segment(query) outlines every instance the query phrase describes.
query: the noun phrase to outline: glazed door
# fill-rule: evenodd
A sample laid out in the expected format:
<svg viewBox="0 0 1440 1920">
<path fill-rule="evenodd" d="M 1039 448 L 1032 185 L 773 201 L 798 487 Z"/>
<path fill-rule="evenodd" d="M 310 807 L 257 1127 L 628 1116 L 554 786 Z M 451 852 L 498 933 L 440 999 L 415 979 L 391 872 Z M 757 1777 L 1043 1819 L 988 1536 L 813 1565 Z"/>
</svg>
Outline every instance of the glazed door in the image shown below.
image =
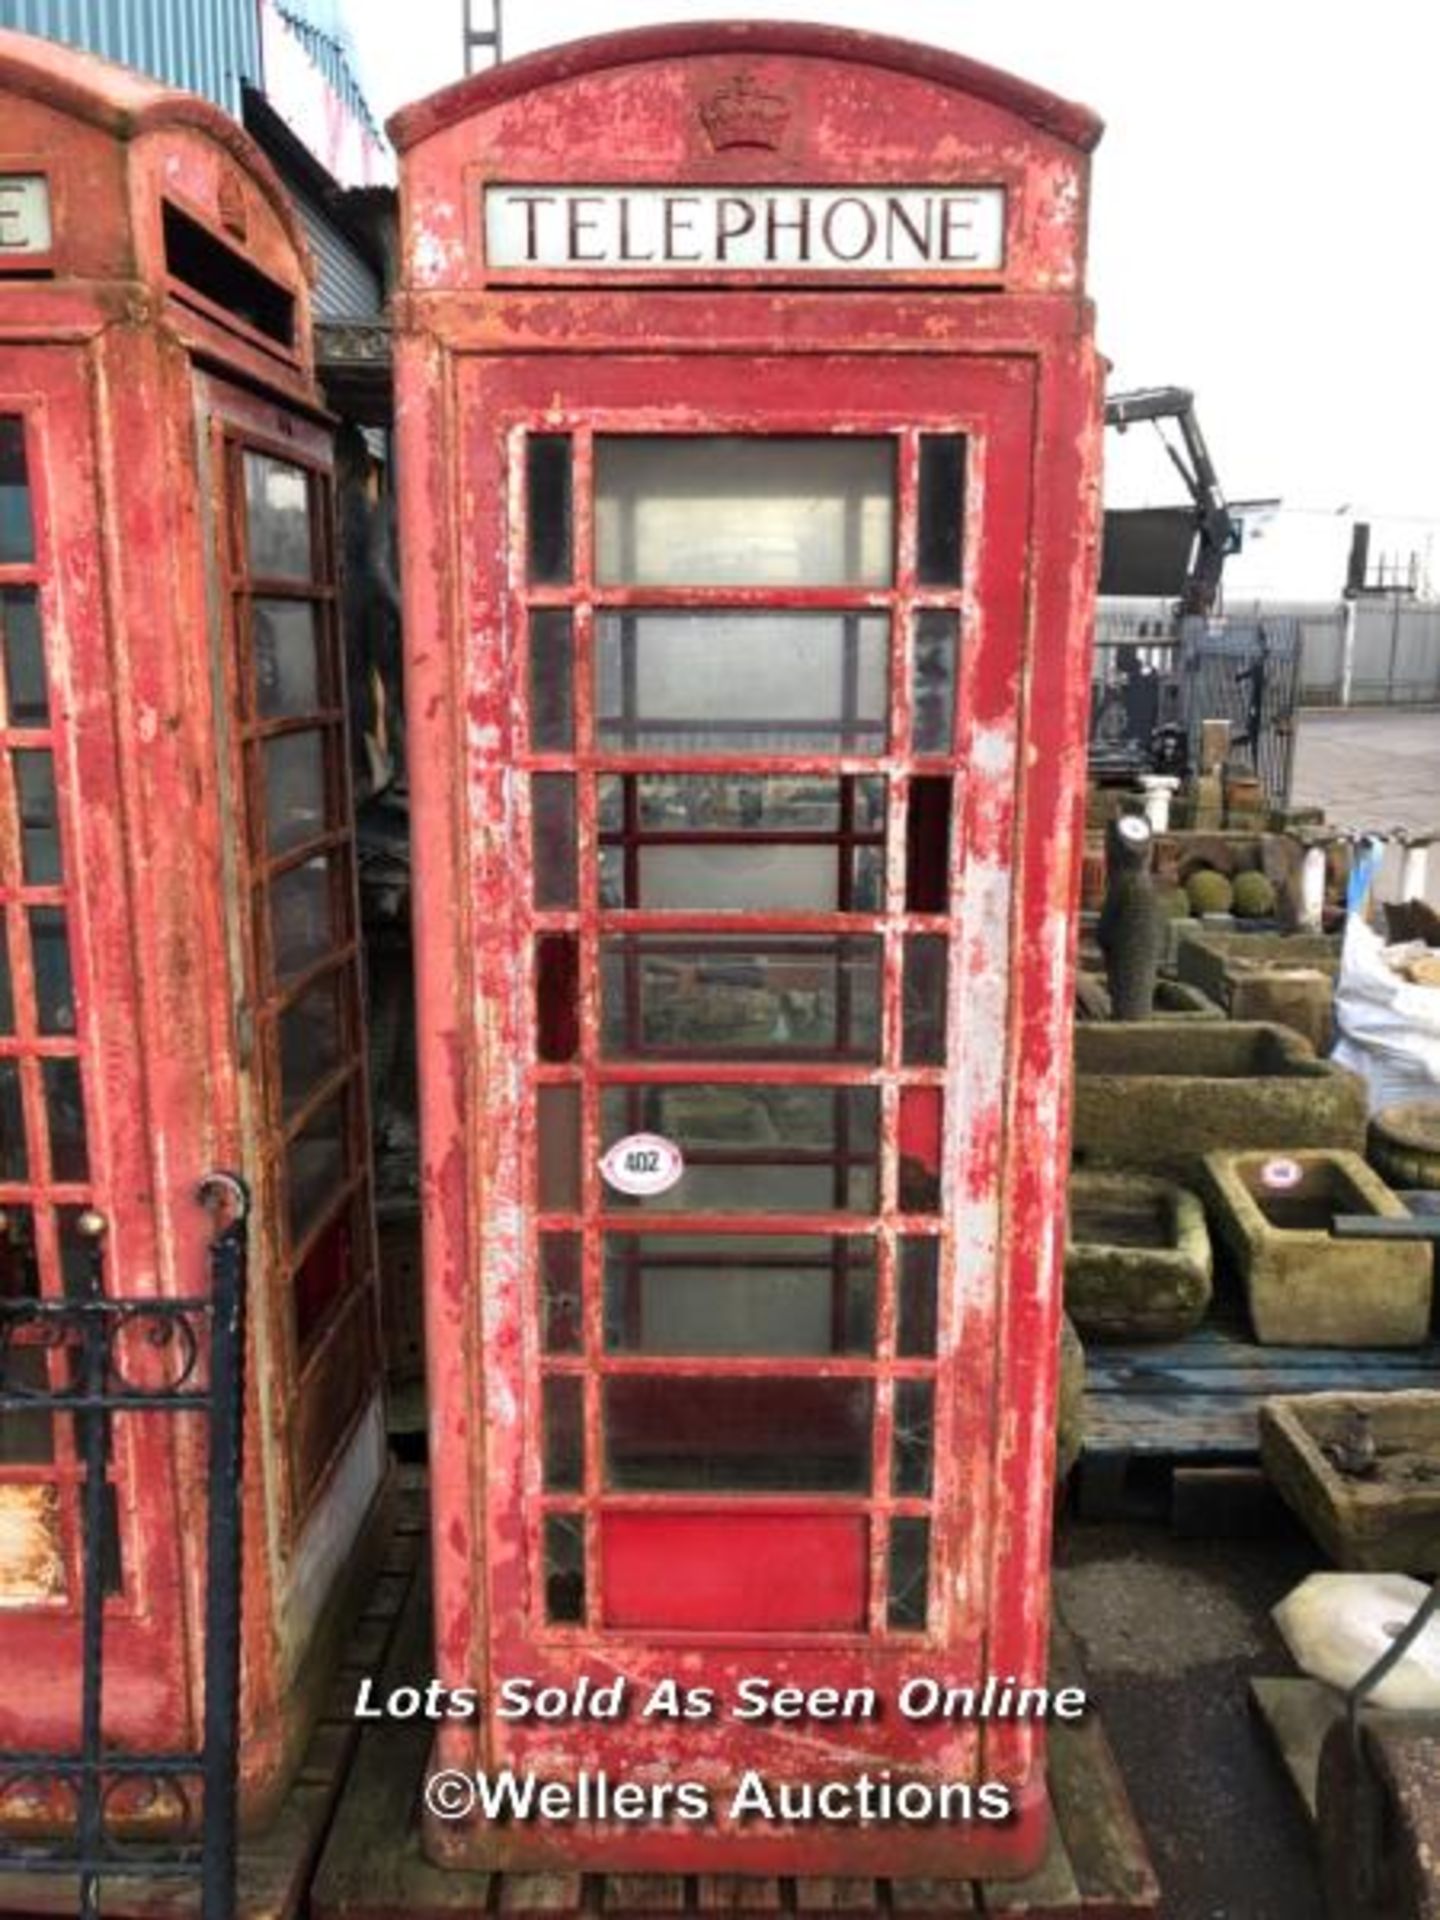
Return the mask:
<svg viewBox="0 0 1440 1920">
<path fill-rule="evenodd" d="M 213 544 L 220 609 L 216 673 L 228 737 L 221 743 L 230 825 L 225 856 L 238 909 L 234 928 L 235 1020 L 246 1106 L 241 1160 L 257 1181 L 251 1311 L 263 1321 L 266 1365 L 259 1389 L 287 1550 L 380 1383 L 354 842 L 337 585 L 332 440 L 328 426 L 211 380 L 202 384 L 199 404 L 214 480 Z"/>
<path fill-rule="evenodd" d="M 503 541 L 482 525 L 466 565 L 483 607 L 487 561 L 504 550 L 507 578 L 470 639 L 474 924 L 482 1003 L 518 1005 L 519 1071 L 479 1066 L 486 1117 L 484 1306 L 486 1406 L 515 1390 L 523 1419 L 486 1423 L 495 1671 L 531 1672 L 546 1648 L 711 1645 L 785 1644 L 826 1683 L 944 1646 L 966 1670 L 983 1641 L 992 1371 L 987 1223 L 993 1221 L 1010 908 L 1006 883 L 1024 578 L 1030 376 L 1013 362 L 963 369 L 915 362 L 561 363 L 484 378 L 489 425 L 475 428 L 476 490 L 504 507 Z M 523 1510 L 524 1555 L 508 1552 L 510 1486 Z M 514 1362 L 501 1332 L 512 1309 L 523 1335 Z M 511 1201 L 524 1243 L 504 1231 Z"/>
<path fill-rule="evenodd" d="M 6 348 L 0 390 L 0 1292 L 11 1302 L 75 1299 L 98 1258 L 107 1295 L 141 1301 L 161 1291 L 146 1080 L 137 1044 L 136 930 L 131 923 L 111 690 L 117 684 L 97 518 L 104 496 L 96 468 L 90 375 L 78 351 Z M 80 1456 L 75 1417 L 37 1407 L 0 1415 L 0 1745 L 66 1750 L 78 1741 L 81 1658 Z M 147 1749 L 184 1747 L 191 1733 L 174 1452 L 177 1422 L 164 1415 L 127 1414 L 109 1420 L 104 1556 L 106 1736 Z M 79 1348 L 69 1333 L 48 1338 L 42 1315 L 7 1325 L 0 1356 L 8 1391 L 74 1391 Z M 74 1808 L 34 1781 L 11 1781 L 0 1799 L 0 1819 L 69 1816 Z M 109 1354 L 113 1380 L 136 1385 L 134 1341 L 119 1335 Z M 161 1342 L 160 1371 L 182 1364 Z"/>
</svg>

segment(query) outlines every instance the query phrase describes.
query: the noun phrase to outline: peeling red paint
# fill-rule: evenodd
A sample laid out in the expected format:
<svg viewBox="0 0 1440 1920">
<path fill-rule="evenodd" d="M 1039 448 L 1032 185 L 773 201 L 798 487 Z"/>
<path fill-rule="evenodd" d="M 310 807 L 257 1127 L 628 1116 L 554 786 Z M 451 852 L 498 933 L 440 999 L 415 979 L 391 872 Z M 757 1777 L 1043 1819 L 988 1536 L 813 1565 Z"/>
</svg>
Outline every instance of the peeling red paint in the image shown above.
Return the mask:
<svg viewBox="0 0 1440 1920">
<path fill-rule="evenodd" d="M 504 68 L 401 115 L 404 284 L 396 302 L 408 689 L 413 722 L 419 1020 L 426 1167 L 426 1254 L 439 1677 L 486 1692 L 494 1678 L 691 1674 L 724 1692 L 757 1670 L 804 1686 L 872 1684 L 889 1696 L 907 1675 L 1043 1677 L 1075 891 L 1099 433 L 1096 362 L 1080 286 L 1092 117 L 1018 83 L 921 48 L 822 29 L 734 25 L 616 36 Z M 882 754 L 705 755 L 705 770 L 887 776 L 884 902 L 870 915 L 767 914 L 767 934 L 863 933 L 880 941 L 881 1059 L 792 1064 L 610 1058 L 601 1051 L 601 932 L 716 931 L 702 916 L 599 908 L 597 770 L 694 768 L 683 756 L 600 751 L 592 671 L 597 604 L 642 609 L 654 594 L 596 583 L 589 570 L 595 435 L 634 431 L 892 435 L 900 532 L 893 584 L 848 601 L 890 612 L 890 748 Z M 735 1087 L 771 1082 L 878 1088 L 885 1157 L 876 1214 L 879 1351 L 814 1359 L 618 1356 L 605 1340 L 598 1222 L 622 1232 L 599 1187 L 600 1086 L 688 1078 Z M 894 1715 L 843 1733 L 736 1725 L 478 1724 L 441 1729 L 440 1763 L 619 1773 L 662 1767 L 717 1784 L 756 1764 L 777 1775 L 880 1764 L 923 1776 L 1006 1781 L 1019 1813 L 1004 1829 L 740 1831 L 477 1826 L 432 1831 L 435 1857 L 469 1864 L 781 1873 L 982 1873 L 1032 1862 L 1045 1838 L 1040 1743 L 1030 1728 L 905 1723 Z M 998 183 L 1009 197 L 1004 269 L 962 295 L 911 279 L 818 290 L 814 277 L 709 273 L 702 298 L 673 274 L 487 271 L 480 209 L 486 180 L 538 183 Z M 674 1496 L 607 1485 L 602 1382 L 718 1379 L 873 1383 L 870 1494 L 846 1500 Z M 863 1515 L 864 1626 L 848 1632 L 743 1631 L 719 1617 L 681 1633 L 605 1624 L 604 1514 L 631 1515 L 625 1617 L 635 1619 L 644 1516 L 773 1511 Z M 537 1089 L 577 1087 L 582 1145 L 579 1205 L 547 1213 L 548 1227 L 582 1235 L 581 1352 L 541 1352 L 536 1293 Z M 914 525 L 921 432 L 967 437 L 966 586 L 950 598 L 919 585 Z M 961 620 L 958 727 L 952 753 L 928 762 L 909 753 L 908 618 L 927 593 Z M 570 586 L 526 586 L 524 436 L 541 431 L 570 437 L 577 567 Z M 525 644 L 531 607 L 570 610 L 576 750 L 531 751 Z M 945 1065 L 903 1062 L 901 936 L 920 931 L 951 941 Z M 532 907 L 532 776 L 575 774 L 576 904 Z M 944 910 L 906 912 L 906 807 L 920 777 L 948 779 L 953 826 Z M 934 1236 L 940 1247 L 941 1307 L 934 1362 L 899 1356 L 892 1326 L 900 1233 Z M 902 1086 L 944 1097 L 940 1215 L 905 1212 L 897 1148 Z M 534 1019 L 538 933 L 574 942 L 580 987 L 573 1059 L 539 1058 Z M 930 1515 L 934 1559 L 924 1631 L 887 1625 L 884 1537 L 896 1518 Z M 900 1387 L 933 1382 L 936 1432 L 934 1501 L 888 1490 Z M 787 110 L 771 145 L 717 151 L 700 108 L 742 68 Z M 541 1528 L 555 1511 L 583 1518 L 586 1625 L 544 1620 Z M 541 1376 L 577 1382 L 585 1468 L 574 1492 L 545 1485 Z M 645 1215 L 646 1232 L 835 1232 L 834 1214 L 712 1215 Z M 672 589 L 666 606 L 819 605 L 803 589 Z M 928 1114 L 913 1122 L 919 1162 L 937 1161 Z M 825 1524 L 831 1552 L 857 1552 L 854 1527 Z M 705 1587 L 690 1580 L 685 1605 L 704 1614 Z M 802 1602 L 782 1568 L 783 1611 Z"/>
<path fill-rule="evenodd" d="M 315 1613 L 336 1571 L 313 1573 L 315 1540 L 354 1533 L 362 1515 L 331 1496 L 358 1435 L 376 1357 L 351 1336 L 368 1309 L 369 1290 L 298 1358 L 289 1275 L 278 1263 L 277 1091 L 242 1055 L 238 1008 L 256 999 L 241 915 L 245 807 L 227 758 L 239 718 L 225 603 L 226 483 L 216 455 L 228 432 L 322 472 L 331 446 L 311 367 L 307 256 L 299 223 L 265 158 L 220 110 L 48 42 L 0 31 L 0 110 L 8 168 L 44 173 L 56 245 L 46 275 L 0 275 L 0 415 L 22 418 L 36 520 L 34 568 L 0 565 L 0 585 L 38 580 L 51 707 L 46 726 L 11 721 L 2 744 L 53 751 L 63 872 L 52 890 L 22 878 L 13 809 L 2 827 L 6 901 L 47 901 L 66 910 L 74 979 L 74 1033 L 38 1034 L 28 961 L 22 995 L 30 1008 L 3 1047 L 23 1055 L 30 1178 L 2 1183 L 0 1208 L 34 1207 L 42 1293 L 62 1294 L 54 1207 L 91 1205 L 105 1216 L 106 1287 L 125 1298 L 192 1296 L 205 1286 L 207 1225 L 195 1188 L 215 1165 L 240 1168 L 261 1195 L 251 1261 L 241 1771 L 243 1811 L 253 1820 L 278 1798 L 305 1735 Z M 139 1750 L 183 1751 L 198 1745 L 202 1682 L 204 1438 L 195 1419 L 116 1418 L 113 1468 L 124 1588 L 106 1607 L 106 1739 Z M 0 1639 L 0 1746 L 59 1750 L 75 1743 L 79 1696 L 77 1468 L 67 1419 L 57 1419 L 55 1461 L 0 1468 L 0 1481 L 59 1486 L 66 1600 L 6 1608 Z M 168 271 L 164 202 L 223 240 L 221 185 L 245 204 L 248 263 L 270 281 L 294 326 L 267 331 Z M 84 1173 L 47 1158 L 37 1052 L 78 1057 L 89 1146 Z M 324 1432 L 338 1381 L 363 1404 Z"/>
</svg>

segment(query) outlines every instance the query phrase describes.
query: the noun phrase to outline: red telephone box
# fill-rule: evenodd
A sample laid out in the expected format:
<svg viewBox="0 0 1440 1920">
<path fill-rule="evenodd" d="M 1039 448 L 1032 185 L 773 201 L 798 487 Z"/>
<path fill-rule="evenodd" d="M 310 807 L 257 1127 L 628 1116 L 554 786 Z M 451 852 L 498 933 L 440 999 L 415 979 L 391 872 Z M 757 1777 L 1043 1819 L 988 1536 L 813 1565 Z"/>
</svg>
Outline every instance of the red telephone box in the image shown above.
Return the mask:
<svg viewBox="0 0 1440 1920">
<path fill-rule="evenodd" d="M 207 1228 L 195 1187 L 212 1168 L 236 1167 L 252 1182 L 241 1772 L 242 1808 L 254 1819 L 274 1802 L 295 1759 L 324 1663 L 338 1579 L 383 1481 L 352 852 L 331 524 L 331 434 L 311 372 L 306 252 L 299 225 L 264 157 L 225 114 L 112 65 L 15 33 L 0 33 L 0 951 L 0 1286 L 11 1295 L 64 1298 L 85 1208 L 103 1217 L 105 1288 L 115 1298 L 192 1297 L 205 1289 Z M 205 1448 L 193 1423 L 126 1413 L 112 1420 L 104 1734 L 112 1747 L 145 1753 L 195 1751 L 202 1708 Z M 40 1411 L 0 1417 L 0 1749 L 73 1750 L 78 1726 L 81 1582 L 75 1423 Z M 21 1381 L 62 1383 L 66 1352 L 16 1343 L 5 1357 Z M 34 1780 L 8 1780 L 0 1821 L 19 1824 L 57 1811 Z"/>
<path fill-rule="evenodd" d="M 415 851 L 438 1678 L 482 1693 L 479 1720 L 440 1728 L 438 1764 L 483 1772 L 699 1783 L 714 1815 L 503 1822 L 477 1814 L 430 1831 L 441 1857 L 471 1863 L 781 1873 L 1023 1870 L 1045 1838 L 1042 1742 L 1033 1724 L 900 1712 L 906 1682 L 1043 1681 L 1071 985 L 1094 562 L 1099 380 L 1082 280 L 1091 115 L 1013 79 L 928 48 L 819 28 L 730 24 L 629 33 L 563 47 L 466 82 L 399 114 L 404 264 L 396 356 Z M 749 1767 L 774 1780 L 996 1783 L 1009 1815 L 929 1823 L 732 1819 L 730 1794 Z M 737 1718 L 744 1677 L 863 1692 L 848 1722 Z M 625 1677 L 625 1717 L 513 1715 L 505 1680 L 563 1689 Z M 712 1692 L 708 1717 L 645 1715 L 650 1687 L 668 1677 Z"/>
</svg>

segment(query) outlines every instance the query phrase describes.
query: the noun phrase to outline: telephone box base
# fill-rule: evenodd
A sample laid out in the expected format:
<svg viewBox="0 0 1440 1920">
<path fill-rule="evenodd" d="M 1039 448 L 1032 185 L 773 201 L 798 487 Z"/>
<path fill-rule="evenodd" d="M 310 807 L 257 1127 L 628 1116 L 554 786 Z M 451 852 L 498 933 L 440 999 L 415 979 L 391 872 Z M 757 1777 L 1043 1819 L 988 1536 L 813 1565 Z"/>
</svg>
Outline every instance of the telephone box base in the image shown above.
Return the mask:
<svg viewBox="0 0 1440 1920">
<path fill-rule="evenodd" d="M 437 1864 L 427 1857 L 418 1809 L 421 1783 L 430 1766 L 430 1729 L 418 1723 L 382 1723 L 365 1729 L 310 1895 L 311 1920 L 453 1920 L 485 1911 L 571 1920 L 601 1912 L 636 1920 L 709 1912 L 786 1913 L 807 1920 L 881 1920 L 883 1916 L 998 1912 L 1040 1920 L 1138 1920 L 1158 1912 L 1159 1889 L 1110 1747 L 1094 1713 L 1079 1724 L 1052 1726 L 1048 1741 L 1047 1793 L 1036 1802 L 1024 1837 L 1039 1835 L 1040 1862 L 1025 1879 L 924 1868 L 907 1846 L 907 1877 L 896 1879 L 833 1862 L 827 1874 L 753 1873 L 616 1872 L 612 1862 L 531 1872 L 494 1872 Z M 418 1579 L 380 1684 L 388 1689 L 430 1672 L 428 1581 Z M 1057 1664 L 1070 1666 L 1063 1633 L 1057 1646 Z"/>
</svg>

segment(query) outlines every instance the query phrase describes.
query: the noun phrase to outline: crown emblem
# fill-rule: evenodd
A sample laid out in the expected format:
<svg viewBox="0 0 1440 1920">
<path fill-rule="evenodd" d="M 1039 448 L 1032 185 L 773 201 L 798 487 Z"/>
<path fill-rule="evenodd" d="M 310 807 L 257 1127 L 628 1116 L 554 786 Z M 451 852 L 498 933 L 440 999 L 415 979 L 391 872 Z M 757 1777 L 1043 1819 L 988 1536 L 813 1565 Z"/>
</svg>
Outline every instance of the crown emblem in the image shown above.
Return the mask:
<svg viewBox="0 0 1440 1920">
<path fill-rule="evenodd" d="M 777 149 L 791 114 L 790 104 L 783 96 L 762 90 L 751 73 L 742 72 L 715 92 L 700 109 L 700 115 L 715 150 L 742 148 Z"/>
</svg>

